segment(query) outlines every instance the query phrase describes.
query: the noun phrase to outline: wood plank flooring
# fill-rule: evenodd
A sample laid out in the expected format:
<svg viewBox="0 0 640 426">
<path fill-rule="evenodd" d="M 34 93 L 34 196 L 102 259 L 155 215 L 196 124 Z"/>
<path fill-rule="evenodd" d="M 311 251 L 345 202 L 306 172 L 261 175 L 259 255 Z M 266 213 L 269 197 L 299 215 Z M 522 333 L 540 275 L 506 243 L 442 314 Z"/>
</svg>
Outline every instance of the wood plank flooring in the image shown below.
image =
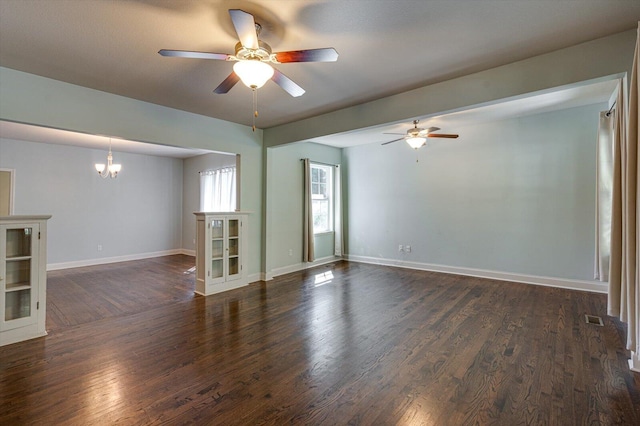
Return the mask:
<svg viewBox="0 0 640 426">
<path fill-rule="evenodd" d="M 567 425 L 579 424 L 640 425 L 640 375 L 629 372 L 623 342 L 624 326 L 606 315 L 606 295 L 345 262 L 292 274 L 207 298 L 193 295 L 193 276 L 182 273 L 193 265 L 193 258 L 179 255 L 162 258 L 49 273 L 48 336 L 0 348 L 0 425 L 65 424 L 77 425 L 128 424 L 278 425 L 291 424 L 436 425 L 500 424 Z M 584 313 L 603 316 L 605 327 L 585 324 Z"/>
</svg>

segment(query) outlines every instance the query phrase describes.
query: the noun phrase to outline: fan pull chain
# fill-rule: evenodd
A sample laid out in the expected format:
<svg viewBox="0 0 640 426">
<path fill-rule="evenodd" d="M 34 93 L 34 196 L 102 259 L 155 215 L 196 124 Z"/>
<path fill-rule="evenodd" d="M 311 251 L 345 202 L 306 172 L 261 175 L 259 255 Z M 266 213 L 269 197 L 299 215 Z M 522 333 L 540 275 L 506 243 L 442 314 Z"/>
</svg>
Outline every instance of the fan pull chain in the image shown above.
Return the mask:
<svg viewBox="0 0 640 426">
<path fill-rule="evenodd" d="M 258 118 L 257 101 L 257 90 L 254 88 L 252 88 L 253 96 L 253 111 L 254 109 L 252 127 L 253 132 L 255 132 L 256 127 L 255 123 L 257 116 Z"/>
</svg>

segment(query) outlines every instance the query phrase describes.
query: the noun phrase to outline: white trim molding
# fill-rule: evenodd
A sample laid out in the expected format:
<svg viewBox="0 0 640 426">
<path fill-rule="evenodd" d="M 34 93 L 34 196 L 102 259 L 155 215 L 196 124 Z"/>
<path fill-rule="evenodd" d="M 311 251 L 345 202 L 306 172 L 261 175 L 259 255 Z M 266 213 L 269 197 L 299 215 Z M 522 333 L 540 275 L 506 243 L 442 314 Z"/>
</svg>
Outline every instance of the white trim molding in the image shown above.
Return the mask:
<svg viewBox="0 0 640 426">
<path fill-rule="evenodd" d="M 275 277 L 290 273 L 312 268 L 318 266 L 339 261 L 344 259 L 340 256 L 335 256 L 331 255 L 333 256 L 324 257 L 316 260 L 312 262 L 303 262 L 274 269 L 266 273 L 263 277 L 263 281 L 267 281 L 271 280 Z"/>
<path fill-rule="evenodd" d="M 187 255 L 188 256 L 195 257 L 196 255 L 195 250 L 183 249 L 185 248 L 181 249 L 179 254 Z"/>
<path fill-rule="evenodd" d="M 579 280 L 560 278 L 538 276 L 522 274 L 452 266 L 441 265 L 372 257 L 352 255 L 347 255 L 345 260 L 356 262 L 398 267 L 412 269 L 453 274 L 498 280 L 553 287 L 601 293 L 607 293 L 608 287 L 607 283 L 593 280 Z"/>
<path fill-rule="evenodd" d="M 106 264 L 136 260 L 180 254 L 187 254 L 184 249 L 174 249 L 170 250 L 136 254 L 112 257 L 104 258 L 88 259 L 84 260 L 58 263 L 53 263 L 47 264 L 47 271 L 51 271 L 65 269 Z"/>
<path fill-rule="evenodd" d="M 262 278 L 266 275 L 265 274 L 261 272 L 259 273 L 250 274 L 248 277 L 248 283 L 260 282 L 261 281 L 266 281 L 266 280 Z"/>
</svg>

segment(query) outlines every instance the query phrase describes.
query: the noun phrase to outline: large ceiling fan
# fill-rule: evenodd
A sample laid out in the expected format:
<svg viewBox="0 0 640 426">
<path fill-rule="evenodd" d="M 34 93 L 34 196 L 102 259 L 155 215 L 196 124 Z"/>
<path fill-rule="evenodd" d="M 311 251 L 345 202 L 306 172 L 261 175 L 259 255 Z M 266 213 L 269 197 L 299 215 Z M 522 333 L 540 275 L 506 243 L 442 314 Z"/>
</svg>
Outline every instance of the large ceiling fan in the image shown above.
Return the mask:
<svg viewBox="0 0 640 426">
<path fill-rule="evenodd" d="M 338 52 L 333 48 L 324 48 L 305 50 L 289 51 L 272 53 L 272 48 L 258 37 L 262 26 L 254 21 L 254 16 L 240 9 L 230 9 L 229 13 L 240 42 L 235 45 L 235 54 L 214 53 L 163 49 L 158 52 L 161 56 L 236 61 L 232 73 L 213 91 L 218 94 L 225 94 L 240 80 L 248 87 L 255 90 L 261 87 L 270 79 L 272 80 L 293 97 L 299 97 L 306 91 L 278 70 L 273 68 L 269 63 L 277 64 L 297 62 L 330 62 L 338 60 Z"/>
<path fill-rule="evenodd" d="M 400 133 L 383 133 L 386 134 L 403 135 L 403 137 L 382 143 L 382 145 L 390 144 L 398 141 L 405 140 L 412 148 L 417 149 L 425 145 L 427 138 L 458 138 L 459 134 L 454 134 L 432 133 L 441 129 L 438 127 L 418 128 L 419 120 L 413 120 L 414 127 L 407 130 L 406 134 Z"/>
</svg>

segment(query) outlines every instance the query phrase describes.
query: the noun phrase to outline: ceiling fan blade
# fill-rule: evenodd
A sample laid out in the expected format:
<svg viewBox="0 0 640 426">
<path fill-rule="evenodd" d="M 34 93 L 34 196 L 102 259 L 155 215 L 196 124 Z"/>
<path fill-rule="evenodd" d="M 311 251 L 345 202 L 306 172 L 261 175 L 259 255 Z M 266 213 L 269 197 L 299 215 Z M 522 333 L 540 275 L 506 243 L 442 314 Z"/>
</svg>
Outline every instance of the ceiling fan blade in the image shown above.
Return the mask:
<svg viewBox="0 0 640 426">
<path fill-rule="evenodd" d="M 337 51 L 333 48 L 320 48 L 318 49 L 301 50 L 293 51 L 279 52 L 275 53 L 276 60 L 281 63 L 302 62 L 330 62 L 337 61 L 338 57 Z"/>
<path fill-rule="evenodd" d="M 240 9 L 230 9 L 229 13 L 237 34 L 242 46 L 249 49 L 258 49 L 259 47 L 254 17 L 250 14 Z"/>
<path fill-rule="evenodd" d="M 271 79 L 282 88 L 292 96 L 294 97 L 298 97 L 304 94 L 305 90 L 283 74 L 278 70 L 274 68 L 274 73 Z"/>
<path fill-rule="evenodd" d="M 161 56 L 172 57 L 190 58 L 199 59 L 227 60 L 231 56 L 227 54 L 217 53 L 199 52 L 193 51 L 171 50 L 163 49 L 158 52 Z"/>
<path fill-rule="evenodd" d="M 457 134 L 438 134 L 430 133 L 426 135 L 426 137 L 433 138 L 457 138 L 460 136 Z"/>
<path fill-rule="evenodd" d="M 406 135 L 406 133 L 391 133 L 385 132 L 382 134 L 397 135 Z"/>
<path fill-rule="evenodd" d="M 430 128 L 423 129 L 417 134 L 421 137 L 427 137 L 427 135 L 439 130 L 441 129 L 438 127 L 428 127 Z"/>
<path fill-rule="evenodd" d="M 237 84 L 240 79 L 233 71 L 214 91 L 214 93 L 219 94 L 226 94 L 231 88 L 235 86 L 236 82 Z"/>
<path fill-rule="evenodd" d="M 385 145 L 393 143 L 399 141 L 406 139 L 403 137 L 404 138 L 400 138 L 386 142 L 385 142 L 380 145 Z"/>
</svg>

